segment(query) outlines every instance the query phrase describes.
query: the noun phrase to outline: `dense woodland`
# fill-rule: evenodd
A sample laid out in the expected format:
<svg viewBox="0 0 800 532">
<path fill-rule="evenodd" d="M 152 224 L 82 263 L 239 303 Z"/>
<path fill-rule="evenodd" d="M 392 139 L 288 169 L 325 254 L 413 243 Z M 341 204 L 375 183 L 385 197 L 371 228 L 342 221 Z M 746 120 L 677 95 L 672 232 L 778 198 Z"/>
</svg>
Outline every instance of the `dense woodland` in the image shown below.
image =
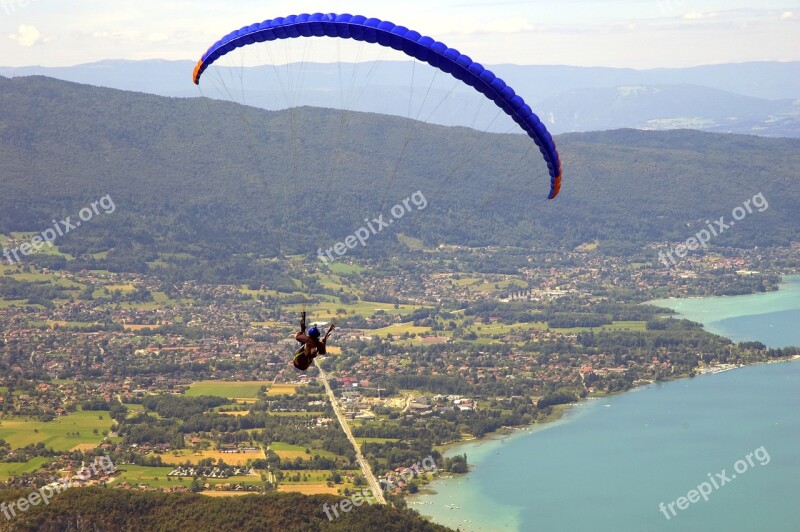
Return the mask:
<svg viewBox="0 0 800 532">
<path fill-rule="evenodd" d="M 378 530 L 404 532 L 437 532 L 449 529 L 426 521 L 413 512 L 388 506 L 372 506 L 364 504 L 330 521 L 323 510 L 323 503 L 334 504 L 339 499 L 331 496 L 305 496 L 289 493 L 272 493 L 264 495 L 251 495 L 241 498 L 233 505 L 225 498 L 214 498 L 192 494 L 167 494 L 148 492 L 133 492 L 96 488 L 69 490 L 55 498 L 47 506 L 41 505 L 19 514 L 10 522 L 0 518 L 0 530 L 40 532 L 72 531 L 85 532 L 102 530 L 125 531 L 158 530 L 165 531 L 213 531 L 226 530 L 249 531 L 345 531 Z M 29 493 L 25 492 L 0 491 L 0 501 L 10 502 Z"/>
<path fill-rule="evenodd" d="M 281 274 L 279 265 L 255 257 L 288 254 L 314 255 L 362 227 L 365 217 L 390 216 L 390 208 L 420 190 L 428 203 L 423 211 L 414 207 L 390 229 L 371 237 L 382 245 L 357 246 L 350 254 L 381 257 L 409 251 L 395 239 L 399 233 L 421 239 L 425 245 L 515 245 L 529 250 L 546 246 L 571 248 L 595 240 L 608 253 L 631 253 L 651 241 L 683 241 L 705 226 L 705 220 L 731 216 L 732 209 L 761 192 L 770 205 L 764 212 L 754 211 L 733 230 L 714 238 L 713 245 L 786 245 L 799 233 L 800 218 L 783 216 L 800 198 L 795 172 L 800 165 L 800 141 L 699 133 L 695 131 L 649 132 L 625 130 L 559 136 L 565 176 L 561 197 L 549 202 L 543 199 L 549 186 L 546 169 L 530 139 L 521 135 L 500 135 L 422 124 L 395 117 L 307 108 L 286 112 L 269 112 L 216 101 L 166 98 L 72 84 L 41 77 L 0 79 L 0 154 L 4 192 L 0 201 L 0 233 L 46 230 L 55 218 L 73 217 L 91 202 L 110 194 L 116 207 L 113 213 L 101 214 L 58 240 L 60 248 L 78 258 L 68 264 L 61 256 L 47 259 L 51 268 L 99 268 L 140 273 L 157 268 L 162 277 L 173 280 L 258 281 L 289 290 L 292 282 Z M 169 259 L 153 267 L 158 253 L 172 253 Z M 107 255 L 91 258 L 87 254 L 108 251 Z"/>
</svg>

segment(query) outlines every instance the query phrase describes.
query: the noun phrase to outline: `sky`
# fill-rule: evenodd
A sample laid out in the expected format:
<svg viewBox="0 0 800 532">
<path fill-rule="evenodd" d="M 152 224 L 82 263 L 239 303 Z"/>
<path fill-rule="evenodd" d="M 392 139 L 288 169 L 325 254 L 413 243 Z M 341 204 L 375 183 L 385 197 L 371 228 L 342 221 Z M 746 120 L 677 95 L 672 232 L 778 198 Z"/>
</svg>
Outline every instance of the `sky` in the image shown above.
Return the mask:
<svg viewBox="0 0 800 532">
<path fill-rule="evenodd" d="M 497 0 L 492 2 L 476 0 L 267 1 L 263 0 L 0 0 L 0 66 L 68 66 L 105 60 L 125 59 L 130 60 L 157 59 L 196 61 L 213 42 L 233 30 L 262 20 L 306 12 L 330 12 L 358 14 L 391 21 L 435 38 L 485 64 L 550 64 L 639 68 L 678 67 L 748 61 L 800 61 L 800 0 Z"/>
</svg>

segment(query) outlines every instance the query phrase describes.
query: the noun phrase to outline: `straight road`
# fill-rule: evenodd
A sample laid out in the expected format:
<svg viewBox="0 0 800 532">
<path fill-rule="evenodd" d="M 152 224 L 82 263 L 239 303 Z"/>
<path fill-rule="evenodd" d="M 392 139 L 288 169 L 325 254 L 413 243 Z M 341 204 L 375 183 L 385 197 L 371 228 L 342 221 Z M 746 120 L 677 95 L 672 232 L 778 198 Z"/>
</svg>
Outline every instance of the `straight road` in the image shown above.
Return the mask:
<svg viewBox="0 0 800 532">
<path fill-rule="evenodd" d="M 363 474 L 369 485 L 373 494 L 378 502 L 385 505 L 386 501 L 381 488 L 377 480 L 372 473 L 371 468 L 368 462 L 363 456 L 360 450 L 360 447 L 353 436 L 345 417 L 341 412 L 335 397 L 330 387 L 326 376 L 322 368 L 317 364 L 318 369 L 333 409 L 345 434 L 353 446 L 355 450 L 357 460 L 362 470 Z"/>
</svg>

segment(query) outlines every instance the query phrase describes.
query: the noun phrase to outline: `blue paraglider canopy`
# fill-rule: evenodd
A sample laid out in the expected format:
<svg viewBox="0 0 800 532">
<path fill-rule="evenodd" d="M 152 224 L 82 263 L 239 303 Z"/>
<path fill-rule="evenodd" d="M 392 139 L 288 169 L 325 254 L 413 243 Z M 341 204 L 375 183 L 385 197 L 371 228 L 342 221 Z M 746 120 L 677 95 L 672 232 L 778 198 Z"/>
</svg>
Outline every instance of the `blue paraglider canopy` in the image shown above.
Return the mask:
<svg viewBox="0 0 800 532">
<path fill-rule="evenodd" d="M 317 13 L 296 15 L 268 20 L 244 27 L 227 35 L 211 46 L 196 65 L 193 75 L 194 84 L 199 84 L 203 72 L 219 58 L 240 47 L 268 41 L 301 37 L 331 37 L 357 40 L 392 48 L 439 69 L 472 87 L 490 99 L 516 122 L 536 143 L 547 165 L 551 179 L 549 199 L 555 198 L 560 190 L 562 172 L 559 154 L 551 135 L 538 117 L 519 95 L 501 79 L 469 57 L 442 43 L 401 26 L 374 18 L 344 14 L 327 14 Z"/>
</svg>

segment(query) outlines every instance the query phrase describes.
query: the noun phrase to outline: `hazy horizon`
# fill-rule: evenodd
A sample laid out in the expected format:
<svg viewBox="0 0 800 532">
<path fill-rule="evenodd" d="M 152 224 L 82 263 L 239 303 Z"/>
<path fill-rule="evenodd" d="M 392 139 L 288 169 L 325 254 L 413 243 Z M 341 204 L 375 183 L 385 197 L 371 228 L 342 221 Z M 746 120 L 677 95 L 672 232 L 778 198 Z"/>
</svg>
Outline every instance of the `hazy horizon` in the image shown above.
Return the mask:
<svg viewBox="0 0 800 532">
<path fill-rule="evenodd" d="M 445 2 L 438 4 L 413 0 L 402 4 L 361 0 L 336 2 L 336 13 L 358 13 L 404 25 L 441 41 L 486 64 L 601 66 L 642 69 L 665 68 L 758 61 L 800 61 L 800 0 L 729 1 L 707 0 L 576 0 L 548 3 L 540 1 L 470 2 Z M 307 1 L 275 2 L 268 6 L 254 0 L 243 0 L 233 9 L 221 2 L 208 0 L 194 1 L 189 9 L 186 2 L 143 0 L 134 4 L 107 3 L 96 0 L 55 2 L 51 0 L 0 0 L 0 52 L 10 67 L 33 65 L 52 67 L 77 65 L 111 59 L 140 60 L 144 59 L 195 60 L 216 40 L 233 30 L 266 19 L 300 13 L 335 9 L 330 5 Z M 365 47 L 363 60 L 381 56 L 378 47 Z"/>
</svg>

